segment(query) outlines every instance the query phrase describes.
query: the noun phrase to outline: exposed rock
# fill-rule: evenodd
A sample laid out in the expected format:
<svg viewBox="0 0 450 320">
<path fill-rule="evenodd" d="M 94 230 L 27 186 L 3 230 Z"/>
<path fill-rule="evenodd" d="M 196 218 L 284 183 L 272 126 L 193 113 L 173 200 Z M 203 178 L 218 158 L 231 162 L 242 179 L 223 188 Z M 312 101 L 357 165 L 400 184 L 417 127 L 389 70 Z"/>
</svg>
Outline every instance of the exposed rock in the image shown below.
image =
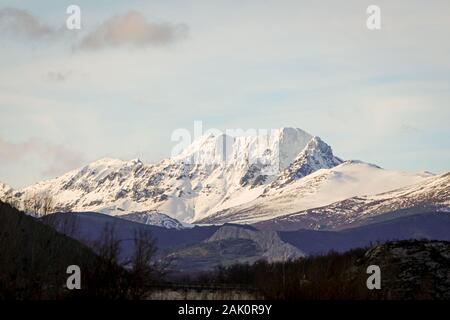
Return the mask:
<svg viewBox="0 0 450 320">
<path fill-rule="evenodd" d="M 438 241 L 402 241 L 398 242 L 389 243 L 374 247 L 366 252 L 365 256 L 361 262 L 365 265 L 378 265 L 381 270 L 382 293 L 384 298 L 389 299 L 450 299 L 450 242 Z"/>
</svg>

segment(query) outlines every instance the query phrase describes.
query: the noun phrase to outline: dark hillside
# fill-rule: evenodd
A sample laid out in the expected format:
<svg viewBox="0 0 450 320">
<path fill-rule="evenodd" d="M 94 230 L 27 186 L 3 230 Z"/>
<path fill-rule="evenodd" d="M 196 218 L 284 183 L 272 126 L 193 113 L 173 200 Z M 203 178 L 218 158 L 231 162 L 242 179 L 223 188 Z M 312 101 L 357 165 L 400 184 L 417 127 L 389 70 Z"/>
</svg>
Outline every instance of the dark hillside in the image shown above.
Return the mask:
<svg viewBox="0 0 450 320">
<path fill-rule="evenodd" d="M 19 211 L 6 204 L 0 202 L 0 299 L 58 299 L 69 292 L 65 287 L 67 276 L 66 272 L 69 265 L 77 265 L 86 270 L 99 259 L 92 251 L 79 242 L 57 232 L 53 229 L 38 220 Z"/>
</svg>

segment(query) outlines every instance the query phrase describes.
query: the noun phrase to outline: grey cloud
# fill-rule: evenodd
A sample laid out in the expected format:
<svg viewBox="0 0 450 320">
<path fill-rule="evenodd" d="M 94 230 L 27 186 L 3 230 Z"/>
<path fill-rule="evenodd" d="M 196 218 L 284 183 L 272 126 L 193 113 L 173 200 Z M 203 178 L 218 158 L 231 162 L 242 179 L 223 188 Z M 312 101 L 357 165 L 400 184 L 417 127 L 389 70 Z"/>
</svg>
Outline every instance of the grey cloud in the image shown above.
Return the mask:
<svg viewBox="0 0 450 320">
<path fill-rule="evenodd" d="M 49 71 L 46 75 L 46 79 L 51 82 L 55 82 L 59 83 L 64 82 L 71 76 L 72 72 L 70 71 L 60 72 L 62 71 Z"/>
<path fill-rule="evenodd" d="M 400 132 L 408 134 L 413 133 L 420 133 L 421 131 L 417 126 L 407 123 L 402 123 L 399 128 L 399 130 Z"/>
<path fill-rule="evenodd" d="M 129 45 L 137 47 L 144 47 L 152 45 L 162 45 L 170 43 L 185 37 L 188 32 L 187 26 L 183 24 L 156 23 L 148 21 L 141 13 L 135 11 L 131 11 L 125 14 L 113 17 L 107 20 L 96 29 L 84 37 L 79 45 L 80 49 L 98 49 L 108 47 L 116 47 Z"/>
<path fill-rule="evenodd" d="M 5 32 L 15 36 L 20 36 L 31 39 L 53 38 L 62 33 L 63 29 L 50 26 L 43 23 L 36 17 L 29 12 L 21 9 L 8 7 L 0 9 L 0 32 Z"/>
<path fill-rule="evenodd" d="M 64 71 L 62 71 L 52 70 L 43 75 L 44 80 L 50 83 L 54 83 L 59 84 L 68 82 L 72 80 L 77 80 L 84 81 L 89 79 L 90 78 L 90 74 L 85 72 L 79 72 L 75 70 L 62 70 Z"/>
<path fill-rule="evenodd" d="M 62 145 L 45 142 L 35 138 L 30 139 L 27 141 L 19 143 L 12 143 L 7 141 L 0 137 L 0 165 L 6 165 L 18 162 L 25 159 L 30 156 L 37 156 L 46 162 L 47 166 L 42 173 L 45 175 L 50 176 L 58 175 L 82 165 L 85 161 L 85 160 L 82 154 L 75 152 Z"/>
</svg>

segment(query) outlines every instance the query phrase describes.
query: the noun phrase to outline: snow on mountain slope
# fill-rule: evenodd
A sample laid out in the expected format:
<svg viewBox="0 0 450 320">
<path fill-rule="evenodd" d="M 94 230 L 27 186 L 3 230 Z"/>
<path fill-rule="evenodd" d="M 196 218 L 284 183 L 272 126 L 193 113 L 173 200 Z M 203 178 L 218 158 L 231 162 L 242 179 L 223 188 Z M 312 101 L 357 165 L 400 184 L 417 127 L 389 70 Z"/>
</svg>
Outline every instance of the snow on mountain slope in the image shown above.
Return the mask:
<svg viewBox="0 0 450 320">
<path fill-rule="evenodd" d="M 0 201 L 7 201 L 10 197 L 13 191 L 13 188 L 5 184 L 0 182 Z"/>
<path fill-rule="evenodd" d="M 332 168 L 342 163 L 342 160 L 334 156 L 331 147 L 324 142 L 318 137 L 313 137 L 302 151 L 285 171 L 279 177 L 272 187 L 280 187 L 306 176 L 318 170 Z"/>
<path fill-rule="evenodd" d="M 309 143 L 313 136 L 299 129 L 284 128 L 271 131 L 268 135 L 236 137 L 207 135 L 195 141 L 179 155 L 155 164 L 143 164 L 140 160 L 124 161 L 113 159 L 102 159 L 52 180 L 42 182 L 21 190 L 16 193 L 22 203 L 36 195 L 48 195 L 54 199 L 54 211 L 92 211 L 118 215 L 155 210 L 184 222 L 202 219 L 215 212 L 251 201 L 261 195 L 265 187 L 278 178 L 279 172 L 286 169 Z M 320 164 L 314 163 L 315 169 Z"/>
<path fill-rule="evenodd" d="M 156 212 L 138 212 L 134 213 L 126 214 L 119 217 L 123 219 L 140 223 L 150 225 L 163 227 L 169 229 L 175 229 L 179 230 L 193 227 L 192 225 L 184 224 L 179 221 L 164 214 Z"/>
<path fill-rule="evenodd" d="M 333 203 L 323 207 L 315 208 L 298 212 L 273 219 L 260 222 L 255 225 L 259 228 L 274 230 L 322 229 L 339 229 L 368 224 L 378 221 L 390 220 L 398 217 L 433 211 L 442 212 L 446 215 L 450 210 L 450 172 L 442 175 L 430 177 L 414 185 L 375 195 L 361 196 L 354 197 Z"/>
<path fill-rule="evenodd" d="M 377 166 L 358 161 L 347 161 L 331 169 L 321 169 L 303 178 L 294 181 L 288 184 L 279 185 L 279 180 L 268 186 L 258 198 L 250 202 L 219 212 L 197 222 L 198 223 L 254 223 L 305 210 L 324 206 L 334 202 L 357 196 L 380 193 L 418 183 L 431 176 L 426 173 L 410 173 L 385 170 Z M 287 176 L 286 172 L 282 175 Z"/>
<path fill-rule="evenodd" d="M 281 128 L 253 135 L 246 135 L 244 131 L 242 136 L 215 135 L 211 134 L 203 136 L 184 149 L 180 154 L 171 159 L 175 162 L 189 164 L 194 164 L 225 165 L 240 168 L 247 168 L 249 164 L 255 163 L 259 160 L 272 165 L 279 165 L 279 169 L 283 170 L 288 167 L 297 156 L 307 145 L 313 137 L 309 133 L 297 128 Z"/>
</svg>

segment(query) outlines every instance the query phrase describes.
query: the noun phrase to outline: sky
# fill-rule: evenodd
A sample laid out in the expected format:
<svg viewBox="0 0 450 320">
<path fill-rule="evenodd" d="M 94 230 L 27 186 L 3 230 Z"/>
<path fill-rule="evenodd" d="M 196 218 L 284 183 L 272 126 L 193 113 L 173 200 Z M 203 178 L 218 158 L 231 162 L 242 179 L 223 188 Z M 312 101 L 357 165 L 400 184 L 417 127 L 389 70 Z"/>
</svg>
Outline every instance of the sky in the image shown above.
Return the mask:
<svg viewBox="0 0 450 320">
<path fill-rule="evenodd" d="M 202 121 L 205 128 L 264 128 L 297 127 L 320 137 L 333 147 L 335 154 L 344 159 L 359 159 L 390 169 L 442 173 L 450 170 L 450 40 L 450 4 L 449 0 L 415 1 L 360 1 L 260 1 L 207 0 L 139 1 L 48 1 L 0 0 L 0 181 L 17 188 L 57 176 L 103 157 L 111 157 L 125 160 L 137 158 L 150 163 L 169 157 L 175 144 L 170 136 L 178 128 L 193 130 L 194 121 Z M 66 8 L 75 3 L 81 8 L 81 30 L 66 29 Z M 366 9 L 371 3 L 381 7 L 381 30 L 368 30 Z"/>
</svg>

